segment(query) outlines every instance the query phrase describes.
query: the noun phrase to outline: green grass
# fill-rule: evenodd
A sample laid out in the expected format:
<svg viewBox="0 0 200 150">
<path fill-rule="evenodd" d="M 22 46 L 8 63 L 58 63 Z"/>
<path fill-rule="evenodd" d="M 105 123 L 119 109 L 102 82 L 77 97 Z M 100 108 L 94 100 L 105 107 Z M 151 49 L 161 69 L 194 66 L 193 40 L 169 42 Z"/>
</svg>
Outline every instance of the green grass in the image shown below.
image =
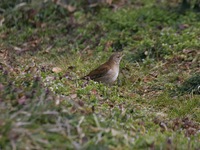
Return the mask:
<svg viewBox="0 0 200 150">
<path fill-rule="evenodd" d="M 63 7 L 48 1 L 42 5 L 38 3 L 30 3 L 17 9 L 13 9 L 10 3 L 3 2 L 1 6 L 5 11 L 0 17 L 5 19 L 0 29 L 0 111 L 0 149 L 23 149 L 27 148 L 34 149 L 199 149 L 200 114 L 199 77 L 199 58 L 200 13 L 190 9 L 180 12 L 178 6 L 165 5 L 166 3 L 158 3 L 146 1 L 134 1 L 122 6 L 115 2 L 119 9 L 114 9 L 105 4 L 99 4 L 93 7 L 86 3 L 79 2 L 69 4 L 77 7 L 74 12 L 69 12 Z M 79 79 L 106 60 L 115 51 L 122 51 L 125 55 L 120 65 L 120 72 L 119 79 L 113 86 L 108 86 L 92 81 L 87 82 Z M 55 67 L 61 68 L 61 72 L 56 73 L 51 70 Z M 30 10 L 36 11 L 31 18 Z"/>
</svg>

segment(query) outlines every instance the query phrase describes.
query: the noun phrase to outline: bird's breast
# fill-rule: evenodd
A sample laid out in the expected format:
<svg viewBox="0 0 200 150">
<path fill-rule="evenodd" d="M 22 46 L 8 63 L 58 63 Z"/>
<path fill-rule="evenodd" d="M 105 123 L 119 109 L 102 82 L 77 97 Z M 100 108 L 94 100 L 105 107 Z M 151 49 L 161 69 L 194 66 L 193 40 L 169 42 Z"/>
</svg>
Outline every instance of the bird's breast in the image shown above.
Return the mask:
<svg viewBox="0 0 200 150">
<path fill-rule="evenodd" d="M 108 75 L 110 76 L 110 82 L 114 82 L 117 78 L 119 73 L 119 67 L 117 66 L 115 67 L 114 67 L 108 71 Z"/>
<path fill-rule="evenodd" d="M 118 72 L 116 72 L 113 77 L 112 80 L 115 81 L 116 80 L 118 76 Z"/>
</svg>

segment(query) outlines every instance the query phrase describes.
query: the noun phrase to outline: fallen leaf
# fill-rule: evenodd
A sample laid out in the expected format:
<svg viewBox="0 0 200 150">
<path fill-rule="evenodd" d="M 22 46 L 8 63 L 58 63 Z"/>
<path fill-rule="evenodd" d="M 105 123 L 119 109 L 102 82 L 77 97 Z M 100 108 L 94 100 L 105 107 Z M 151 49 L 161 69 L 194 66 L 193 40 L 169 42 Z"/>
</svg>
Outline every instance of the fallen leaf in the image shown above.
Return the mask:
<svg viewBox="0 0 200 150">
<path fill-rule="evenodd" d="M 107 41 L 105 45 L 105 51 L 109 51 L 109 48 L 112 46 L 113 42 L 114 41 Z"/>
<path fill-rule="evenodd" d="M 106 0 L 106 3 L 110 5 L 112 4 L 113 0 Z"/>
<path fill-rule="evenodd" d="M 77 94 L 72 94 L 69 96 L 73 99 L 75 99 L 77 96 Z"/>
<path fill-rule="evenodd" d="M 4 23 L 5 19 L 4 17 L 0 17 L 0 27 L 3 26 L 3 21 Z"/>
<path fill-rule="evenodd" d="M 60 73 L 62 70 L 62 69 L 58 67 L 54 67 L 52 70 L 52 72 L 56 73 Z"/>
<path fill-rule="evenodd" d="M 70 12 L 74 12 L 76 9 L 76 7 L 70 5 L 66 5 L 65 8 Z"/>
<path fill-rule="evenodd" d="M 19 100 L 18 98 L 18 103 L 22 105 L 23 103 L 24 105 L 27 99 L 26 98 L 26 97 L 27 96 L 22 96 Z"/>
<path fill-rule="evenodd" d="M 63 2 L 59 0 L 53 2 L 57 3 L 56 4 L 66 9 L 70 12 L 74 12 L 76 9 L 76 7 L 71 5 L 66 4 Z"/>
<path fill-rule="evenodd" d="M 187 24 L 180 24 L 179 27 L 179 29 L 183 30 L 184 29 L 188 28 L 190 26 Z"/>
<path fill-rule="evenodd" d="M 2 85 L 0 82 L 0 91 L 3 91 L 4 89 L 3 83 Z"/>
<path fill-rule="evenodd" d="M 121 135 L 122 133 L 114 129 L 111 129 L 111 132 L 113 136 Z"/>
</svg>

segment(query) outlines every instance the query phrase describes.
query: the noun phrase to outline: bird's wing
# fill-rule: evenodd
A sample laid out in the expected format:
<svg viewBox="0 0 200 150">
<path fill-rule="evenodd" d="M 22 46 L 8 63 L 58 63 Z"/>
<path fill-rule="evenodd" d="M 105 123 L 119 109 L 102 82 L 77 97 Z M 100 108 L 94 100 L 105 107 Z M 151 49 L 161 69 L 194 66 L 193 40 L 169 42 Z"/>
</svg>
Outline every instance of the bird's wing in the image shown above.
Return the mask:
<svg viewBox="0 0 200 150">
<path fill-rule="evenodd" d="M 87 76 L 91 78 L 89 79 L 94 79 L 99 78 L 105 75 L 110 69 L 110 67 L 109 66 L 104 64 L 104 65 L 99 66 L 98 68 L 90 72 Z"/>
</svg>

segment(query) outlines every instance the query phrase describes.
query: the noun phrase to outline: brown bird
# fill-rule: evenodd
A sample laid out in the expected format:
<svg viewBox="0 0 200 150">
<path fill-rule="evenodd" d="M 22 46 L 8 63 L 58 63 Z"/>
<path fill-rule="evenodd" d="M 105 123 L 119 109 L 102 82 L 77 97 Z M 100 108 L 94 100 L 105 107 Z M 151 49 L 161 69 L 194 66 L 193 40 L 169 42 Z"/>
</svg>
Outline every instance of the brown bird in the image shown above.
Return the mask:
<svg viewBox="0 0 200 150">
<path fill-rule="evenodd" d="M 97 68 L 89 73 L 89 74 L 82 78 L 86 79 L 90 79 L 95 81 L 100 82 L 107 84 L 111 84 L 117 79 L 119 72 L 119 65 L 121 60 L 123 56 L 123 54 L 118 52 L 117 52 L 112 55 L 111 56 L 108 61 L 101 65 Z"/>
</svg>

